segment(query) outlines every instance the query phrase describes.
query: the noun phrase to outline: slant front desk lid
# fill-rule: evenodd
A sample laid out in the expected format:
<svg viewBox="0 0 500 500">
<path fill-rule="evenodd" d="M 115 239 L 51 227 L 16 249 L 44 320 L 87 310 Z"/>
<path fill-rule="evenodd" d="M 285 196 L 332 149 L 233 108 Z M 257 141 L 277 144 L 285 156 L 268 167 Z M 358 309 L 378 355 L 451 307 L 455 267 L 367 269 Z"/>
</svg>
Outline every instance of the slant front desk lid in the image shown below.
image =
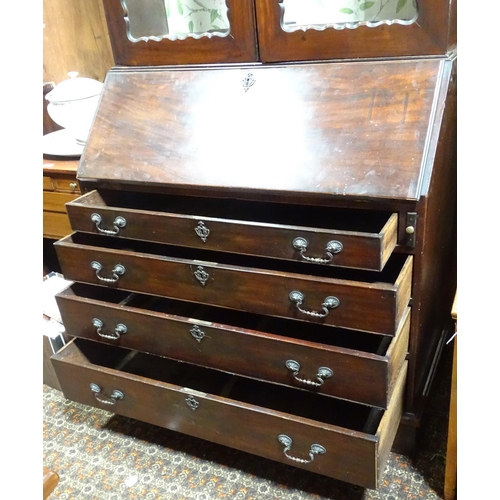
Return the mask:
<svg viewBox="0 0 500 500">
<path fill-rule="evenodd" d="M 176 187 L 224 192 L 286 195 L 291 192 L 313 198 L 338 197 L 415 200 L 420 197 L 424 181 L 431 168 L 449 75 L 449 65 L 442 59 L 379 62 L 348 62 L 266 66 L 146 68 L 115 68 L 108 73 L 92 130 L 78 168 L 79 180 L 169 188 Z"/>
</svg>

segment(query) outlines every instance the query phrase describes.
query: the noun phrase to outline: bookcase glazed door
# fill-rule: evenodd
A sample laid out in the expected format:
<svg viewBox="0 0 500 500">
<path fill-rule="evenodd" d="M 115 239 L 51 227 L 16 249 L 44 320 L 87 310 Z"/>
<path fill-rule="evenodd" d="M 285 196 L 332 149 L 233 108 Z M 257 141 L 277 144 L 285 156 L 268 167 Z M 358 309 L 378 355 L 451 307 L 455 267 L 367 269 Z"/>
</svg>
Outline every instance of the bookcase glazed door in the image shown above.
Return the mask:
<svg viewBox="0 0 500 500">
<path fill-rule="evenodd" d="M 456 0 L 307 0 L 256 0 L 256 5 L 260 58 L 264 62 L 281 61 L 392 57 L 423 55 L 444 55 L 456 45 Z"/>
<path fill-rule="evenodd" d="M 257 51 L 254 0 L 103 0 L 111 43 L 116 64 L 128 66 L 146 65 L 197 64 L 251 62 L 257 60 Z"/>
</svg>

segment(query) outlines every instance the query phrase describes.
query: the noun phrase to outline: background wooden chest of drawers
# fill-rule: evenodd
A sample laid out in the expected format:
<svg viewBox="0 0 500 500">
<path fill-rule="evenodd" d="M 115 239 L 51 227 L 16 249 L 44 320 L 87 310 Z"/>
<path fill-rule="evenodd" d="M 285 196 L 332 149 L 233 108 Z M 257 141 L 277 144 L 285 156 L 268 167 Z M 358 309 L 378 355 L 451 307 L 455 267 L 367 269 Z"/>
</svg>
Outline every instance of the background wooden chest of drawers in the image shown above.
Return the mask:
<svg viewBox="0 0 500 500">
<path fill-rule="evenodd" d="M 59 159 L 55 161 L 45 158 L 43 162 L 43 236 L 46 238 L 58 239 L 68 234 L 71 230 L 71 226 L 68 219 L 65 204 L 77 198 L 81 193 L 76 177 L 76 171 L 79 160 L 72 160 L 62 161 Z"/>
</svg>

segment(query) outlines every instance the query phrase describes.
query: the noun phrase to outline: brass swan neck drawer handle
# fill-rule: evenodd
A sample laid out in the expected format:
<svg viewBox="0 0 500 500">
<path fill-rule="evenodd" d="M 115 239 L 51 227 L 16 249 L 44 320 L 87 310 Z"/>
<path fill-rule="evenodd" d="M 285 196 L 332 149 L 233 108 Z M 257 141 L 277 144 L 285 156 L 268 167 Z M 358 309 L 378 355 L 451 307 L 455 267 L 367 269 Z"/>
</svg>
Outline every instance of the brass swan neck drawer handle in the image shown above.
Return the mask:
<svg viewBox="0 0 500 500">
<path fill-rule="evenodd" d="M 97 334 L 101 337 L 106 339 L 117 340 L 119 339 L 121 335 L 126 333 L 127 329 L 126 325 L 120 323 L 116 325 L 113 333 L 107 334 L 103 333 L 102 330 L 103 326 L 103 322 L 98 318 L 94 318 L 92 321 L 93 326 L 97 329 Z"/>
<path fill-rule="evenodd" d="M 314 257 L 310 257 L 305 255 L 308 245 L 308 241 L 302 237 L 298 237 L 293 240 L 292 244 L 295 249 L 298 250 L 302 258 L 307 261 L 315 263 L 324 264 L 331 262 L 333 258 L 333 255 L 339 253 L 343 250 L 343 246 L 341 242 L 334 240 L 328 242 L 325 250 L 326 252 L 326 258 Z"/>
<path fill-rule="evenodd" d="M 319 387 L 323 385 L 324 379 L 329 378 L 334 374 L 331 369 L 327 367 L 319 367 L 316 376 L 317 381 L 302 378 L 298 376 L 301 366 L 297 361 L 293 360 L 287 360 L 285 365 L 288 369 L 292 371 L 294 378 L 299 382 L 309 386 L 315 387 Z"/>
<path fill-rule="evenodd" d="M 310 311 L 300 308 L 305 298 L 304 294 L 299 291 L 292 291 L 289 295 L 289 299 L 296 304 L 297 309 L 301 312 L 307 315 L 314 317 L 321 318 L 325 317 L 329 314 L 329 310 L 338 307 L 340 304 L 340 300 L 334 296 L 330 296 L 326 297 L 322 305 L 323 313 L 318 312 L 314 311 Z"/>
<path fill-rule="evenodd" d="M 120 229 L 126 226 L 126 219 L 118 215 L 115 219 L 113 223 L 114 230 L 109 230 L 101 228 L 100 225 L 102 221 L 102 217 L 96 213 L 91 214 L 91 220 L 95 225 L 98 231 L 104 234 L 109 235 L 116 235 L 119 233 Z"/>
<path fill-rule="evenodd" d="M 96 383 L 91 383 L 90 386 L 91 391 L 94 392 L 94 395 L 97 400 L 98 401 L 104 404 L 110 405 L 114 405 L 119 400 L 123 399 L 124 396 L 122 392 L 118 390 L 114 390 L 111 395 L 109 399 L 104 398 L 98 395 L 101 393 L 101 389 Z"/>
<path fill-rule="evenodd" d="M 293 441 L 289 436 L 282 434 L 278 436 L 279 442 L 285 446 L 283 452 L 287 458 L 291 460 L 302 464 L 306 464 L 310 463 L 314 460 L 314 456 L 318 454 L 326 454 L 326 449 L 322 445 L 316 444 L 312 444 L 309 451 L 309 455 L 310 459 L 308 460 L 295 457 L 288 454 L 288 451 L 290 451 Z"/>
<path fill-rule="evenodd" d="M 101 277 L 99 273 L 102 269 L 102 265 L 97 261 L 93 261 L 91 264 L 92 269 L 94 269 L 97 277 L 100 280 L 107 283 L 113 283 L 119 280 L 120 276 L 125 273 L 125 267 L 120 264 L 115 265 L 112 271 L 112 278 Z"/>
</svg>

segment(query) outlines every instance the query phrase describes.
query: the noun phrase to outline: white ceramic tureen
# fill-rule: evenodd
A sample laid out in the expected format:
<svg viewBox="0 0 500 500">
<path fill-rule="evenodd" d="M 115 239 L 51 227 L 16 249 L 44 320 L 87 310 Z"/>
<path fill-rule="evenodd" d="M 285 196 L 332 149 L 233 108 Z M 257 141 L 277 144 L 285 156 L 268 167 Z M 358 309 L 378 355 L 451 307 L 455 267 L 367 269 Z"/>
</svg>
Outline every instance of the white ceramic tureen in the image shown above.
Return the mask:
<svg viewBox="0 0 500 500">
<path fill-rule="evenodd" d="M 84 144 L 87 139 L 93 120 L 103 85 L 101 82 L 90 78 L 78 77 L 77 71 L 68 73 L 69 79 L 62 81 L 50 92 L 46 95 L 46 99 L 50 102 L 47 106 L 47 111 L 49 115 L 57 124 L 66 129 L 73 135 L 78 143 Z"/>
</svg>

